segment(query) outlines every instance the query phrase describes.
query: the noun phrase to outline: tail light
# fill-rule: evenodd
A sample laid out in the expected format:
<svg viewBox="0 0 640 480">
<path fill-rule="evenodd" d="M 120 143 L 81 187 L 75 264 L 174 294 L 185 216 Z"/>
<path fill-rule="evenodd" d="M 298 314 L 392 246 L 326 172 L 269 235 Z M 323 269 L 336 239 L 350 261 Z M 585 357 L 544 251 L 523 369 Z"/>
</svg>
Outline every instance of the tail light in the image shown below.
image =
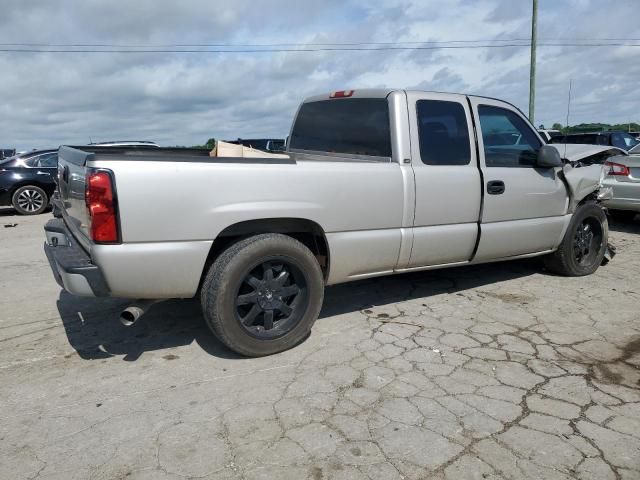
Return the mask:
<svg viewBox="0 0 640 480">
<path fill-rule="evenodd" d="M 612 162 L 605 162 L 605 164 L 608 168 L 607 174 L 615 176 L 630 176 L 630 171 L 628 167 L 624 165 L 619 164 Z"/>
<path fill-rule="evenodd" d="M 345 90 L 343 91 L 339 91 L 333 92 L 330 94 L 330 98 L 346 98 L 350 97 L 354 94 L 354 90 Z"/>
<path fill-rule="evenodd" d="M 86 178 L 85 197 L 86 206 L 90 220 L 90 232 L 92 240 L 98 243 L 119 243 L 120 239 L 117 214 L 117 205 L 113 180 L 112 173 L 106 170 L 99 170 L 95 171 L 89 171 Z"/>
</svg>

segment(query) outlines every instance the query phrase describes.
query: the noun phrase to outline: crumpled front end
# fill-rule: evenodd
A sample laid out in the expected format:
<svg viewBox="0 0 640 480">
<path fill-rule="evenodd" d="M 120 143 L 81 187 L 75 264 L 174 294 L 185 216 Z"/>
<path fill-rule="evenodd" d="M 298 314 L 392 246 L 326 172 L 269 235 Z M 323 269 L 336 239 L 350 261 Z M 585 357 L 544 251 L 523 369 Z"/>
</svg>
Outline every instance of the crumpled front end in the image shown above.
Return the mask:
<svg viewBox="0 0 640 480">
<path fill-rule="evenodd" d="M 604 185 L 604 179 L 606 178 L 608 167 L 599 164 L 587 166 L 574 167 L 568 164 L 563 167 L 560 173 L 564 178 L 570 193 L 569 209 L 569 213 L 573 213 L 579 204 L 586 198 L 591 196 L 599 202 L 605 201 L 611 199 L 613 195 L 612 188 Z M 611 261 L 616 254 L 616 248 L 607 242 L 605 253 L 601 265 L 605 265 Z"/>
<path fill-rule="evenodd" d="M 613 198 L 613 188 L 609 186 L 606 186 L 602 185 L 598 191 L 597 196 L 597 200 L 600 201 L 604 201 L 609 200 Z"/>
<path fill-rule="evenodd" d="M 579 167 L 574 167 L 568 164 L 563 167 L 561 172 L 567 184 L 570 195 L 569 212 L 574 212 L 578 204 L 587 197 L 594 194 L 597 200 L 605 200 L 611 197 L 612 193 L 610 188 L 602 186 L 606 175 L 606 169 L 604 165 L 594 165 Z"/>
</svg>

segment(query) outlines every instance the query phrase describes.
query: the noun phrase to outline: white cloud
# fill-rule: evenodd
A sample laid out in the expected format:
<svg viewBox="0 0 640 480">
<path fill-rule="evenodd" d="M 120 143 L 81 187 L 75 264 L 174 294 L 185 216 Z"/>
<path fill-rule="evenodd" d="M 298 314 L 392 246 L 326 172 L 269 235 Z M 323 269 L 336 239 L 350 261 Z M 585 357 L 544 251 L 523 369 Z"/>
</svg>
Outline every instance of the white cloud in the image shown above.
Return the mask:
<svg viewBox="0 0 640 480">
<path fill-rule="evenodd" d="M 172 146 L 203 143 L 209 137 L 286 136 L 297 105 L 304 96 L 338 89 L 380 86 L 460 91 L 503 98 L 527 111 L 529 54 L 528 47 L 497 49 L 388 51 L 364 52 L 292 52 L 249 54 L 0 53 L 0 128 L 2 145 L 26 148 L 111 139 L 148 139 Z M 47 2 L 4 0 L 0 28 L 0 43 L 171 44 L 215 43 L 370 42 L 466 40 L 529 37 L 530 1 L 494 0 L 459 0 L 447 2 L 420 0 L 335 0 L 315 1 L 275 0 L 259 3 L 249 0 L 224 1 L 199 0 L 180 2 L 141 0 L 135 2 L 51 0 Z M 640 48 L 592 48 L 542 47 L 538 50 L 537 123 L 564 122 L 569 79 L 573 79 L 572 122 L 640 120 L 637 97 L 637 80 L 640 76 Z M 540 1 L 539 42 L 564 38 L 632 37 L 637 28 L 636 1 L 620 0 L 611 5 L 593 0 L 574 0 L 567 2 Z"/>
</svg>

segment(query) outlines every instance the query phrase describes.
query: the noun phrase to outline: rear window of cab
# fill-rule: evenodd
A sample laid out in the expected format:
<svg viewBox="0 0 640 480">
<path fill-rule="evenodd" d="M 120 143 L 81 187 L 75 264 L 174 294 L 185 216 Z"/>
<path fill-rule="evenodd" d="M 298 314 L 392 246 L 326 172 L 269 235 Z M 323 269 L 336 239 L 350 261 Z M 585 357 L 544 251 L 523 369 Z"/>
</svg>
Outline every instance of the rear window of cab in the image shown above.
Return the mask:
<svg viewBox="0 0 640 480">
<path fill-rule="evenodd" d="M 305 103 L 301 106 L 295 121 L 291 136 L 289 148 L 293 150 L 298 150 L 383 157 L 391 157 L 391 148 L 389 110 L 387 98 L 351 98 L 349 99 L 334 99 Z"/>
</svg>

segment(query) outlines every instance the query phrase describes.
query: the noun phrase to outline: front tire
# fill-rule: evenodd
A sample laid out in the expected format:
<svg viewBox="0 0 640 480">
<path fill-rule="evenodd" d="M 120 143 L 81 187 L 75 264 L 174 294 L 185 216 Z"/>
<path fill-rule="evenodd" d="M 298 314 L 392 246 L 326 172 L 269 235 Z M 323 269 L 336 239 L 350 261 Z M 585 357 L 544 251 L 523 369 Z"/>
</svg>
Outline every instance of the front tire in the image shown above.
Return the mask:
<svg viewBox="0 0 640 480">
<path fill-rule="evenodd" d="M 30 185 L 19 187 L 12 195 L 12 205 L 19 215 L 36 215 L 44 212 L 48 205 L 48 198 L 46 192 L 39 187 Z"/>
<path fill-rule="evenodd" d="M 582 276 L 592 274 L 601 265 L 606 249 L 608 237 L 608 223 L 606 215 L 602 207 L 594 202 L 588 202 L 579 206 L 574 214 L 560 246 L 556 251 L 545 258 L 545 265 L 550 271 L 567 276 Z"/>
<path fill-rule="evenodd" d="M 242 355 L 254 357 L 268 355 L 284 351 L 298 344 L 307 337 L 322 307 L 324 288 L 323 275 L 316 258 L 306 246 L 289 236 L 278 234 L 261 234 L 242 240 L 231 246 L 218 257 L 207 272 L 201 291 L 201 303 L 206 323 L 219 340 L 232 350 Z"/>
</svg>

